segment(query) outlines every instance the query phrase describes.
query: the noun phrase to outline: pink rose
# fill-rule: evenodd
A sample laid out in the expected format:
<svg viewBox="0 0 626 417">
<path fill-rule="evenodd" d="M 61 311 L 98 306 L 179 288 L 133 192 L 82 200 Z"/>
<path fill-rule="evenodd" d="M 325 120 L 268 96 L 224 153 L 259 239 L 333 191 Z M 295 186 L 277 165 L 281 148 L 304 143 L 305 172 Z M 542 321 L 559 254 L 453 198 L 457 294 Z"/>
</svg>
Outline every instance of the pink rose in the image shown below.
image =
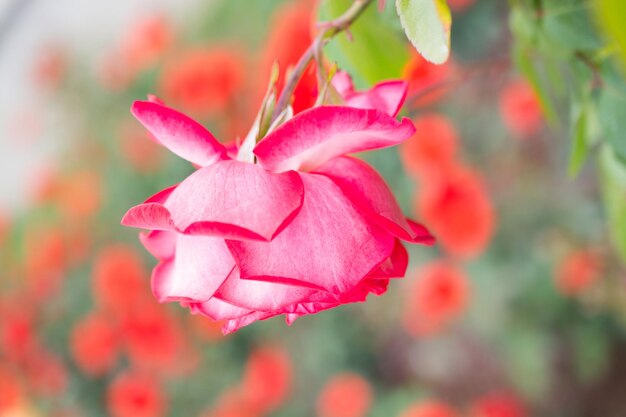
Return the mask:
<svg viewBox="0 0 626 417">
<path fill-rule="evenodd" d="M 214 320 L 225 320 L 224 332 L 232 332 L 255 321 L 285 313 L 288 324 L 298 317 L 351 302 L 364 301 L 369 293 L 385 293 L 390 279 L 404 276 L 409 256 L 399 239 L 413 243 L 432 244 L 433 238 L 423 226 L 406 219 L 382 177 L 366 163 L 347 154 L 396 145 L 413 135 L 414 127 L 409 119 L 398 121 L 394 117 L 405 96 L 406 86 L 389 90 L 380 110 L 378 100 L 352 99 L 355 107 L 321 106 L 306 110 L 274 129 L 254 147 L 247 141 L 232 154 L 203 127 L 192 119 L 156 101 L 138 101 L 133 104 L 132 112 L 158 142 L 200 168 L 179 184 L 162 191 L 127 212 L 121 224 L 151 230 L 139 236 L 146 249 L 160 261 L 152 275 L 152 290 L 159 302 L 176 301 Z M 351 92 L 354 97 L 370 94 Z"/>
</svg>

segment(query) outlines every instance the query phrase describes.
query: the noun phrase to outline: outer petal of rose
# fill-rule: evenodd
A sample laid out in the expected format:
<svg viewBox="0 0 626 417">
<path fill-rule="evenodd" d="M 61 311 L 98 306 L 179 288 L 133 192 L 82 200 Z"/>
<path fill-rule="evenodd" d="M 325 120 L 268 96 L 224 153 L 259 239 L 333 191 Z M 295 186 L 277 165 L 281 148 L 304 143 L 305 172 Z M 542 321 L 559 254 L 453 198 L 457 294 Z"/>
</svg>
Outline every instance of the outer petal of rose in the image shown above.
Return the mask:
<svg viewBox="0 0 626 417">
<path fill-rule="evenodd" d="M 169 231 L 153 230 L 149 232 L 140 232 L 139 239 L 148 252 L 156 258 L 160 260 L 167 260 L 172 258 L 175 254 L 177 234 Z"/>
<path fill-rule="evenodd" d="M 170 231 L 175 229 L 169 210 L 159 203 L 145 203 L 133 207 L 127 211 L 122 219 L 121 224 L 125 226 L 140 228 L 145 229 Z"/>
<path fill-rule="evenodd" d="M 408 222 L 416 236 L 413 243 L 419 243 L 424 245 L 431 246 L 435 244 L 436 240 L 434 236 L 430 234 L 429 230 L 423 225 L 415 222 L 410 219 L 407 219 Z"/>
<path fill-rule="evenodd" d="M 394 237 L 362 217 L 334 182 L 323 175 L 309 174 L 301 174 L 305 190 L 304 202 L 300 211 L 293 221 L 277 236 L 270 242 L 238 241 L 227 241 L 240 269 L 242 278 L 283 283 L 296 283 L 313 288 L 322 288 L 337 295 L 350 290 L 364 277 L 391 254 L 394 243 Z"/>
<path fill-rule="evenodd" d="M 185 115 L 162 104 L 151 101 L 135 101 L 131 108 L 131 112 L 146 128 L 158 142 L 179 156 L 199 166 L 207 166 L 226 158 L 226 148 L 220 144 L 210 132 L 197 122 Z"/>
<path fill-rule="evenodd" d="M 189 301 L 202 302 L 210 299 L 235 267 L 235 263 L 223 239 L 203 236 L 189 236 L 178 234 L 176 245 L 176 256 L 171 260 L 162 262 L 154 269 L 152 277 L 152 289 L 155 296 L 160 302 L 173 301 Z"/>
<path fill-rule="evenodd" d="M 171 220 L 171 216 L 169 212 L 162 204 L 167 200 L 177 185 L 175 185 L 158 192 L 150 197 L 142 204 L 135 206 L 128 210 L 122 219 L 121 224 L 125 226 L 155 230 L 174 230 L 174 226 Z"/>
<path fill-rule="evenodd" d="M 350 157 L 341 157 L 330 160 L 314 172 L 323 174 L 332 179 L 352 202 L 382 227 L 397 236 L 408 241 L 413 241 L 417 236 L 406 219 L 397 203 L 393 194 L 379 173 L 362 160 Z"/>
<path fill-rule="evenodd" d="M 374 279 L 378 279 L 399 278 L 404 277 L 408 264 L 408 253 L 400 241 L 397 238 L 395 244 L 392 254 L 371 273 L 367 278 Z"/>
<path fill-rule="evenodd" d="M 242 279 L 238 270 L 236 267 L 216 293 L 215 297 L 234 305 L 250 310 L 258 310 L 266 312 L 275 312 L 307 299 L 313 294 L 319 290 L 292 285 L 252 280 Z"/>
<path fill-rule="evenodd" d="M 344 154 L 382 148 L 397 145 L 412 135 L 414 131 L 412 122 L 405 118 L 400 122 L 379 110 L 371 110 L 339 106 L 320 106 L 300 113 L 266 136 L 255 148 L 254 152 L 262 166 L 271 171 L 280 172 L 289 170 L 310 171 L 332 158 Z"/>
<path fill-rule="evenodd" d="M 368 91 L 361 93 L 355 93 L 346 97 L 346 105 L 352 107 L 367 109 L 378 109 L 393 117 L 397 115 L 405 100 L 408 89 L 408 84 L 403 81 L 387 81 L 378 84 Z"/>
<path fill-rule="evenodd" d="M 266 171 L 257 165 L 232 160 L 223 161 L 208 167 L 201 168 L 185 179 L 172 193 L 164 205 L 171 214 L 173 222 L 179 230 L 191 234 L 211 235 L 234 239 L 270 240 L 283 229 L 296 214 L 302 205 L 304 190 L 300 176 L 294 172 L 275 174 Z"/>
<path fill-rule="evenodd" d="M 222 328 L 223 335 L 226 335 L 235 332 L 241 328 L 260 320 L 265 320 L 274 317 L 279 313 L 273 313 L 253 312 L 245 316 L 227 321 Z"/>
</svg>

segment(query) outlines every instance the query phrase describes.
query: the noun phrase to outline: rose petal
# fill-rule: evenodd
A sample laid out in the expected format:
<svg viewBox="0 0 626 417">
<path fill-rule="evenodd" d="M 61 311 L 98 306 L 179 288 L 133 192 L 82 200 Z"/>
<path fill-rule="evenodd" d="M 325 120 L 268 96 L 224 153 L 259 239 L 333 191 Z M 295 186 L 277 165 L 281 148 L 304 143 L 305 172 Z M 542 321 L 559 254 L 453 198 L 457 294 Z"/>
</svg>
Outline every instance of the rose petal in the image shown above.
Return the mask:
<svg viewBox="0 0 626 417">
<path fill-rule="evenodd" d="M 266 312 L 276 312 L 288 306 L 305 300 L 318 290 L 298 286 L 253 280 L 241 279 L 238 269 L 235 269 L 224 283 L 215 294 L 216 297 L 231 304 L 250 310 L 258 310 Z"/>
<path fill-rule="evenodd" d="M 431 246 L 435 244 L 436 240 L 434 236 L 430 234 L 429 230 L 423 225 L 415 222 L 410 219 L 407 219 L 408 222 L 416 236 L 413 242 L 415 243 L 419 243 L 424 245 Z"/>
<path fill-rule="evenodd" d="M 262 166 L 271 171 L 280 172 L 289 170 L 310 171 L 332 158 L 345 154 L 387 147 L 399 144 L 413 134 L 414 128 L 411 121 L 405 118 L 400 122 L 379 110 L 369 110 L 338 106 L 321 106 L 302 112 L 266 136 L 255 148 L 254 152 Z"/>
<path fill-rule="evenodd" d="M 194 303 L 190 305 L 190 308 L 193 313 L 198 313 L 206 316 L 216 321 L 226 320 L 230 320 L 242 317 L 254 312 L 252 310 L 241 308 L 214 297 L 202 303 Z"/>
<path fill-rule="evenodd" d="M 352 157 L 340 157 L 329 160 L 314 172 L 330 177 L 341 189 L 348 198 L 364 213 L 368 215 L 378 224 L 386 230 L 402 239 L 413 242 L 417 236 L 403 214 L 392 193 L 382 177 L 373 168 L 363 161 Z"/>
<path fill-rule="evenodd" d="M 141 232 L 139 235 L 139 239 L 148 252 L 156 258 L 160 260 L 166 260 L 174 257 L 176 248 L 177 234 L 173 232 L 157 230 L 153 230 L 149 232 Z"/>
<path fill-rule="evenodd" d="M 408 255 L 407 251 L 399 240 L 396 239 L 395 245 L 390 257 L 380 264 L 369 276 L 370 279 L 378 279 L 399 278 L 404 277 L 408 264 Z"/>
<path fill-rule="evenodd" d="M 170 231 L 175 229 L 169 210 L 159 203 L 145 203 L 133 207 L 128 210 L 122 219 L 121 224 L 126 226 L 145 229 Z"/>
<path fill-rule="evenodd" d="M 269 173 L 257 165 L 231 160 L 218 163 L 208 167 L 201 168 L 186 179 L 175 189 L 165 204 L 171 213 L 173 221 L 177 228 L 185 233 L 211 235 L 234 239 L 270 240 L 284 228 L 297 213 L 302 203 L 304 190 L 300 176 L 294 172 L 287 172 L 280 174 Z"/>
<path fill-rule="evenodd" d="M 166 201 L 177 186 L 175 185 L 158 192 L 150 197 L 142 204 L 135 206 L 128 210 L 122 219 L 121 224 L 125 226 L 145 229 L 158 230 L 174 230 L 175 228 L 171 220 L 171 216 L 168 210 L 162 204 Z"/>
<path fill-rule="evenodd" d="M 197 122 L 185 115 L 162 104 L 151 101 L 135 101 L 131 108 L 131 112 L 144 126 L 158 142 L 179 156 L 199 166 L 207 166 L 226 158 L 226 148 L 218 142 L 210 132 Z"/>
<path fill-rule="evenodd" d="M 223 239 L 203 236 L 188 236 L 180 234 L 177 237 L 175 258 L 161 263 L 154 269 L 152 277 L 152 287 L 154 295 L 160 302 L 173 301 L 188 301 L 201 302 L 209 300 L 229 275 L 236 265 Z"/>
<path fill-rule="evenodd" d="M 347 105 L 353 107 L 367 109 L 378 109 L 393 117 L 397 115 L 401 108 L 406 98 L 408 88 L 408 84 L 403 81 L 389 81 L 378 84 L 368 91 L 364 93 L 356 93 L 345 100 Z"/>
<path fill-rule="evenodd" d="M 338 294 L 351 290 L 366 275 L 391 254 L 395 242 L 392 236 L 367 221 L 360 215 L 338 187 L 327 177 L 314 174 L 300 174 L 304 183 L 305 193 L 303 205 L 295 219 L 277 236 L 270 242 L 238 241 L 226 241 L 240 268 L 242 278 L 275 282 L 300 283 L 305 286 L 320 288 Z"/>
</svg>

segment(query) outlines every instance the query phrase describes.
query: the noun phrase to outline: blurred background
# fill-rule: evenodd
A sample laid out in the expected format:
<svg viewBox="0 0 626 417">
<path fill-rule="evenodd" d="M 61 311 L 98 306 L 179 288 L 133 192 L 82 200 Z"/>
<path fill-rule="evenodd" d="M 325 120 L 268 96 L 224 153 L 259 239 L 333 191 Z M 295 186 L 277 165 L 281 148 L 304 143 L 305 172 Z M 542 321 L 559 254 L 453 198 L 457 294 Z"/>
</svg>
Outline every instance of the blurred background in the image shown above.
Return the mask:
<svg viewBox="0 0 626 417">
<path fill-rule="evenodd" d="M 0 13 L 0 416 L 225 417 L 426 417 L 625 416 L 626 295 L 623 266 L 604 213 L 608 183 L 623 197 L 623 182 L 608 176 L 582 154 L 597 152 L 603 123 L 581 111 L 601 88 L 624 78 L 594 61 L 605 46 L 586 1 L 449 0 L 453 15 L 451 61 L 441 66 L 430 65 L 412 50 L 402 32 L 391 0 L 383 9 L 372 6 L 347 35 L 340 35 L 326 47 L 327 60 L 350 72 L 359 90 L 385 79 L 402 78 L 409 82 L 409 94 L 402 114 L 413 119 L 418 132 L 400 147 L 361 155 L 383 173 L 405 212 L 428 226 L 439 241 L 435 247 L 412 247 L 408 276 L 392 282 L 386 295 L 299 319 L 289 327 L 279 318 L 260 322 L 223 337 L 220 325 L 174 305 L 159 305 L 150 293 L 149 276 L 156 262 L 139 244 L 136 231 L 118 225 L 126 209 L 190 174 L 194 168 L 154 143 L 128 112 L 132 101 L 154 94 L 200 121 L 225 143 L 246 135 L 265 91 L 272 63 L 277 60 L 283 69 L 295 64 L 312 40 L 316 21 L 338 16 L 351 2 L 347 0 L 147 0 L 92 2 L 73 0 L 3 0 Z M 295 93 L 295 112 L 315 103 L 316 76 L 308 71 Z"/>
</svg>

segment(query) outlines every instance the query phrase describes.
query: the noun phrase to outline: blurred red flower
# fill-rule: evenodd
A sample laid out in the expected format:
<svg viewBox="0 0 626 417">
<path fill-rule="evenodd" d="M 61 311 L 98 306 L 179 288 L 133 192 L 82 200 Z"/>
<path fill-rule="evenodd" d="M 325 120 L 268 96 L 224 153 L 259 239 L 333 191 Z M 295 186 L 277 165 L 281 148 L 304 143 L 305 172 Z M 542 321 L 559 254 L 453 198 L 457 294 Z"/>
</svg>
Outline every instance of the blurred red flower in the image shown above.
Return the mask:
<svg viewBox="0 0 626 417">
<path fill-rule="evenodd" d="M 290 359 L 288 353 L 281 348 L 268 346 L 256 349 L 251 354 L 247 363 L 242 384 L 242 394 L 252 410 L 254 410 L 260 414 L 265 414 L 273 411 L 281 405 L 285 400 L 290 391 L 292 376 L 292 368 Z"/>
<path fill-rule="evenodd" d="M 442 99 L 450 87 L 446 84 L 451 78 L 453 74 L 453 67 L 450 61 L 440 65 L 432 64 L 425 59 L 411 47 L 411 54 L 409 60 L 403 69 L 403 77 L 409 84 L 409 96 L 407 100 L 409 106 L 416 106 L 420 107 L 434 104 L 441 99 Z"/>
<path fill-rule="evenodd" d="M 134 247 L 121 245 L 111 245 L 101 250 L 94 260 L 92 276 L 92 293 L 97 305 L 102 307 L 107 313 L 111 313 L 115 316 L 124 316 L 142 308 L 142 301 L 150 297 L 147 290 L 148 282 L 143 263 L 140 256 Z"/>
<path fill-rule="evenodd" d="M 75 325 L 70 336 L 70 347 L 73 358 L 79 369 L 86 374 L 90 376 L 100 376 L 105 374 L 112 369 L 116 362 L 118 356 L 120 340 L 119 339 L 119 333 L 114 323 L 105 315 L 98 313 L 91 313 Z"/>
<path fill-rule="evenodd" d="M 495 392 L 483 396 L 474 402 L 471 409 L 471 417 L 525 417 L 527 414 L 524 406 L 518 397 L 511 393 L 505 392 Z"/>
<path fill-rule="evenodd" d="M 400 145 L 400 155 L 406 171 L 410 174 L 419 176 L 441 171 L 453 163 L 457 152 L 459 140 L 457 131 L 451 121 L 443 115 L 435 113 L 425 113 L 414 120 L 416 131 L 414 135 Z"/>
<path fill-rule="evenodd" d="M 534 135 L 538 133 L 542 127 L 543 123 L 543 116 L 539 100 L 530 84 L 524 80 L 519 79 L 511 82 L 505 86 L 500 95 L 500 112 L 504 123 L 508 130 L 514 135 L 519 138 L 526 138 Z"/>
<path fill-rule="evenodd" d="M 169 373 L 175 372 L 177 367 L 182 367 L 182 353 L 185 341 L 178 323 L 167 311 L 163 306 L 154 303 L 150 300 L 142 305 L 142 307 L 127 317 L 124 321 L 122 329 L 128 355 L 132 363 L 138 368 Z"/>
<path fill-rule="evenodd" d="M 167 99 L 189 112 L 202 115 L 217 111 L 224 111 L 234 98 L 243 85 L 245 64 L 235 48 L 227 48 L 223 46 L 210 49 L 198 49 L 190 50 L 173 57 L 166 65 L 161 75 L 160 82 L 160 89 Z"/>
<path fill-rule="evenodd" d="M 451 322 L 460 316 L 467 306 L 470 290 L 468 280 L 464 272 L 446 261 L 435 261 L 426 265 L 418 272 L 417 277 L 413 281 L 412 286 L 408 292 L 404 312 L 404 324 L 407 331 L 416 336 L 426 336 L 440 331 Z"/>
<path fill-rule="evenodd" d="M 602 277 L 603 267 L 603 261 L 599 254 L 593 251 L 585 249 L 580 249 L 570 253 L 556 266 L 554 274 L 557 288 L 561 294 L 568 296 L 578 295 L 588 289 Z"/>
<path fill-rule="evenodd" d="M 448 168 L 445 172 L 440 175 L 429 177 L 422 182 L 423 186 L 416 198 L 416 206 L 424 221 L 433 231 L 443 249 L 452 255 L 468 258 L 478 255 L 483 252 L 490 240 L 493 233 L 495 219 L 493 208 L 481 177 L 475 172 L 458 164 Z"/>
<path fill-rule="evenodd" d="M 371 386 L 362 376 L 352 373 L 341 373 L 336 375 L 328 381 L 319 396 L 317 402 L 317 417 L 364 417 L 370 409 L 373 393 Z"/>
<path fill-rule="evenodd" d="M 165 415 L 166 405 L 166 399 L 161 387 L 158 383 L 157 380 L 146 375 L 132 372 L 127 372 L 117 377 L 108 388 L 107 395 L 107 407 L 109 412 L 112 417 L 159 417 Z"/>
<path fill-rule="evenodd" d="M 458 417 L 459 415 L 456 411 L 444 403 L 439 401 L 432 400 L 428 401 L 420 402 L 412 405 L 399 415 L 399 417 Z"/>
<path fill-rule="evenodd" d="M 260 83 L 261 87 L 260 91 L 264 94 L 273 63 L 278 62 L 280 69 L 280 75 L 276 85 L 279 92 L 283 89 L 287 70 L 296 65 L 299 59 L 311 44 L 313 40 L 313 2 L 308 0 L 300 0 L 292 2 L 286 2 L 276 12 L 269 27 L 272 28 L 269 34 L 262 58 L 262 67 Z M 292 104 L 295 114 L 313 106 L 317 96 L 317 81 L 313 64 L 311 64 L 300 81 L 294 92 L 294 100 Z"/>
<path fill-rule="evenodd" d="M 0 351 L 6 359 L 15 364 L 24 364 L 32 354 L 38 347 L 38 344 L 33 321 L 32 313 L 18 309 L 14 306 L 2 305 L 2 320 L 0 320 Z"/>
</svg>

